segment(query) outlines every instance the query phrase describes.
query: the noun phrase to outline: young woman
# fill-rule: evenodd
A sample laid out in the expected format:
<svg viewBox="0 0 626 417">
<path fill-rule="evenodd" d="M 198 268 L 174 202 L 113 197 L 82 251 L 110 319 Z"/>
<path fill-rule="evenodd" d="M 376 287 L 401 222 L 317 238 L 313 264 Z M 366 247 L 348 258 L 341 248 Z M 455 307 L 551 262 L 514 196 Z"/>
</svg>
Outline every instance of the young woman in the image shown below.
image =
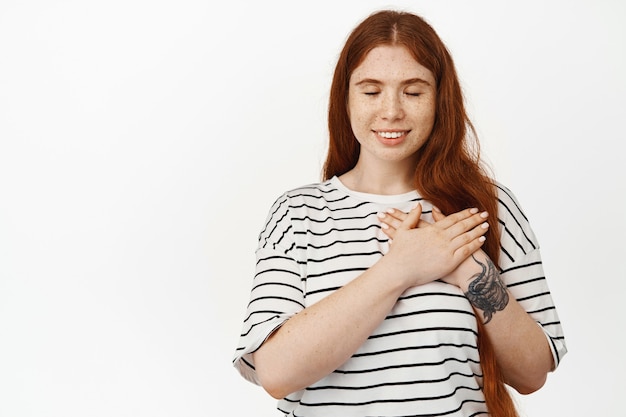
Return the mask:
<svg viewBox="0 0 626 417">
<path fill-rule="evenodd" d="M 380 11 L 365 19 L 350 35 L 338 60 L 330 93 L 329 118 L 330 143 L 322 182 L 288 191 L 277 199 L 259 236 L 256 273 L 234 365 L 245 378 L 264 387 L 278 401 L 278 409 L 287 416 L 516 416 L 515 409 L 504 383 L 523 394 L 538 390 L 566 352 L 562 329 L 543 273 L 538 243 L 513 193 L 487 175 L 480 163 L 452 59 L 434 30 L 422 18 L 406 12 Z"/>
</svg>

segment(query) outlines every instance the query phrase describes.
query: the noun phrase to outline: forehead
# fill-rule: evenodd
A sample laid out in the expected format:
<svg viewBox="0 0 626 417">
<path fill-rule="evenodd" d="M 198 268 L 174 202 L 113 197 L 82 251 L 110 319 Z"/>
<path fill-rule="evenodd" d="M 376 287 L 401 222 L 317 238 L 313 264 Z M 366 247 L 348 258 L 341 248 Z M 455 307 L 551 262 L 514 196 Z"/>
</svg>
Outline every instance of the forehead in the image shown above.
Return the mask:
<svg viewBox="0 0 626 417">
<path fill-rule="evenodd" d="M 354 70 L 350 78 L 350 84 L 358 83 L 361 79 L 374 79 L 383 82 L 401 82 L 408 79 L 419 78 L 433 85 L 435 84 L 434 76 L 430 71 L 416 60 L 406 47 L 394 45 L 381 45 L 368 52 L 362 62 Z"/>
</svg>

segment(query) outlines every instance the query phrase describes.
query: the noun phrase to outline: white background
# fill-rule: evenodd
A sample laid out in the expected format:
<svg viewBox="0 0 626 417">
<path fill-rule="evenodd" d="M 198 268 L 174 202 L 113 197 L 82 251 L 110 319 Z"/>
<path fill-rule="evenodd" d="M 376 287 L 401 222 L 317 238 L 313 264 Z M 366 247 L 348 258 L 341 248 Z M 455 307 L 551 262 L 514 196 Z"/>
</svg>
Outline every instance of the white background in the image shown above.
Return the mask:
<svg viewBox="0 0 626 417">
<path fill-rule="evenodd" d="M 0 7 L 0 417 L 276 416 L 274 399 L 238 376 L 231 365 L 253 275 L 256 238 L 272 201 L 284 190 L 318 180 L 325 151 L 327 94 L 335 59 L 349 31 L 370 12 L 386 6 L 407 9 L 425 16 L 447 43 L 456 61 L 470 111 L 483 144 L 483 154 L 500 181 L 509 186 L 520 199 L 542 244 L 545 268 L 571 350 L 540 392 L 519 399 L 524 416 L 624 416 L 626 356 L 618 341 L 623 330 L 626 283 L 624 132 L 626 113 L 626 3 L 617 0 L 500 2 L 496 1 L 247 1 L 212 2 L 187 0 L 39 1 L 2 0 Z"/>
</svg>

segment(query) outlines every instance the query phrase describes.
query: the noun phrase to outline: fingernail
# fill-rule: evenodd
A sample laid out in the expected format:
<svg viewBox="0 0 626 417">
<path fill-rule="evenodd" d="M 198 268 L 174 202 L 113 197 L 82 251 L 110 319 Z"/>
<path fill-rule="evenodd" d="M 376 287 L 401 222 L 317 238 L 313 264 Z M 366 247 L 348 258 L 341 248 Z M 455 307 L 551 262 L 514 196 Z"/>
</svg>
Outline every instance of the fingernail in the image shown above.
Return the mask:
<svg viewBox="0 0 626 417">
<path fill-rule="evenodd" d="M 478 240 L 481 242 L 483 242 L 487 239 L 483 236 L 480 236 Z"/>
<path fill-rule="evenodd" d="M 389 227 L 386 223 L 382 223 L 381 226 L 383 229 L 388 229 Z"/>
<path fill-rule="evenodd" d="M 392 208 L 388 208 L 390 209 L 387 209 L 387 213 L 392 214 L 396 211 Z"/>
<path fill-rule="evenodd" d="M 481 228 L 486 229 L 489 227 L 489 223 L 485 222 L 481 225 Z"/>
<path fill-rule="evenodd" d="M 386 214 L 382 212 L 378 212 L 380 213 L 377 213 L 377 216 L 380 218 L 385 218 L 386 216 Z"/>
<path fill-rule="evenodd" d="M 471 214 L 475 214 L 478 213 L 479 210 L 476 208 L 471 208 L 470 211 Z"/>
<path fill-rule="evenodd" d="M 486 212 L 484 212 L 480 214 L 481 219 L 482 218 L 486 218 L 488 217 L 488 213 Z"/>
</svg>

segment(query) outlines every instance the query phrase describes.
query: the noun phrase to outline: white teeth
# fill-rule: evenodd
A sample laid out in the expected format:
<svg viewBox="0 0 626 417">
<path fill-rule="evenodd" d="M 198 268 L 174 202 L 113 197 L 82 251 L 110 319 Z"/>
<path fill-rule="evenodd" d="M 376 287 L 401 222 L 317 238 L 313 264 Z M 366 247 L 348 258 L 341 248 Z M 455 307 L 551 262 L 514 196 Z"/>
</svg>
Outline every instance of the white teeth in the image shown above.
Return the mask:
<svg viewBox="0 0 626 417">
<path fill-rule="evenodd" d="M 391 139 L 398 138 L 405 134 L 405 132 L 378 132 L 378 136 L 379 135 L 385 138 Z"/>
</svg>

